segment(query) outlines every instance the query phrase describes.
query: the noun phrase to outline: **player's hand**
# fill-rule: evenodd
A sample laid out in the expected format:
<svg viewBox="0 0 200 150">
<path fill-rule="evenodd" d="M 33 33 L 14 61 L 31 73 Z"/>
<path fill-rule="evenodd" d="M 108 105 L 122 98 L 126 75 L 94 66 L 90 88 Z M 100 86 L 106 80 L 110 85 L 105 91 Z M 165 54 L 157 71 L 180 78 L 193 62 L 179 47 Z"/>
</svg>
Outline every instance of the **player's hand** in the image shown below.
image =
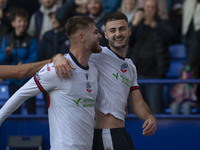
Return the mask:
<svg viewBox="0 0 200 150">
<path fill-rule="evenodd" d="M 11 46 L 7 46 L 5 50 L 6 55 L 8 56 L 12 54 L 13 46 L 12 44 Z"/>
<path fill-rule="evenodd" d="M 152 115 L 150 115 L 145 121 L 142 127 L 143 129 L 143 135 L 150 136 L 154 134 L 157 128 L 157 123 L 156 118 Z"/>
<path fill-rule="evenodd" d="M 54 67 L 58 78 L 60 78 L 60 74 L 61 74 L 63 78 L 71 78 L 69 77 L 74 75 L 73 74 L 71 70 L 72 69 L 76 70 L 74 69 L 76 69 L 69 60 L 64 57 L 60 54 L 57 54 L 53 59 Z"/>
</svg>

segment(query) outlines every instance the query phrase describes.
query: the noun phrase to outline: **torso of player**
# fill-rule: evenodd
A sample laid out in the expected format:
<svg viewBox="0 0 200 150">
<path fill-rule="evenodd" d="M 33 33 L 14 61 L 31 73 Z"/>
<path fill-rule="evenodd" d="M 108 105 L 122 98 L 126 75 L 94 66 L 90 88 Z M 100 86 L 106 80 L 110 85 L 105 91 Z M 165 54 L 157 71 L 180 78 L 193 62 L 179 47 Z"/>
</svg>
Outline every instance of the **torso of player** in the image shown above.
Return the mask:
<svg viewBox="0 0 200 150">
<path fill-rule="evenodd" d="M 94 126 L 94 114 L 95 116 L 94 109 L 95 103 L 98 90 L 98 72 L 95 68 L 93 64 L 89 63 L 89 68 L 81 68 L 72 58 L 69 54 L 65 58 L 69 59 L 76 68 L 76 70 L 73 70 L 73 77 L 67 80 L 63 79 L 59 79 L 56 87 L 52 90 L 48 91 L 50 99 L 50 105 L 48 110 L 50 129 L 51 150 L 58 149 L 62 149 L 62 145 L 65 149 L 68 147 L 73 149 L 73 146 L 78 147 L 83 147 L 79 149 L 88 149 L 88 146 L 92 145 L 93 132 Z M 51 70 L 54 67 L 50 67 Z"/>
<path fill-rule="evenodd" d="M 97 110 L 96 111 L 96 128 L 113 128 L 124 127 L 124 120 L 126 113 L 125 109 L 127 105 L 127 100 L 130 90 L 130 88 L 134 86 L 138 86 L 137 81 L 136 70 L 134 65 L 130 59 L 125 59 L 119 56 L 107 48 L 103 47 L 102 46 L 102 51 L 100 54 L 96 54 L 91 56 L 91 61 L 94 62 L 94 63 L 96 67 L 99 72 L 99 87 L 97 100 L 96 105 Z"/>
</svg>

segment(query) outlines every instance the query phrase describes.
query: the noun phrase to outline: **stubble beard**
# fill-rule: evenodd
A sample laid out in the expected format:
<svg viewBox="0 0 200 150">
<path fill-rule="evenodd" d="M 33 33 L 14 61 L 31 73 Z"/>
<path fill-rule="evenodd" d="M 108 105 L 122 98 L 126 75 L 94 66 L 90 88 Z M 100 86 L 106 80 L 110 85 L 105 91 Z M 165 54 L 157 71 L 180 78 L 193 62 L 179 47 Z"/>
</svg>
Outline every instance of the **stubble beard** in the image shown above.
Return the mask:
<svg viewBox="0 0 200 150">
<path fill-rule="evenodd" d="M 100 44 L 94 43 L 91 45 L 91 49 L 92 53 L 99 53 L 103 50 L 102 49 L 99 45 Z"/>
<path fill-rule="evenodd" d="M 110 47 L 112 47 L 117 50 L 120 50 L 126 48 L 128 42 L 127 40 L 124 44 L 117 46 L 115 45 L 114 41 L 108 40 Z"/>
</svg>

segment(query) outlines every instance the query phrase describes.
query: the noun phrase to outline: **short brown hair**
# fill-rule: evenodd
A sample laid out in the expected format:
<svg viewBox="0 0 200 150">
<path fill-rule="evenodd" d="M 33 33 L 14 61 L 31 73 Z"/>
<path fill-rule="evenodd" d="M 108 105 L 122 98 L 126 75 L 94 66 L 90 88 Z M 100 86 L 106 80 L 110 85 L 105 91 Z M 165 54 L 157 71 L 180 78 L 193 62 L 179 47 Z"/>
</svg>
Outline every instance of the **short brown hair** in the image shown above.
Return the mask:
<svg viewBox="0 0 200 150">
<path fill-rule="evenodd" d="M 28 12 L 24 9 L 20 8 L 16 8 L 13 13 L 12 21 L 13 20 L 17 19 L 16 18 L 16 17 L 20 17 L 24 18 L 28 20 L 29 16 Z"/>
<path fill-rule="evenodd" d="M 89 28 L 88 27 L 89 25 L 94 24 L 94 20 L 91 18 L 87 16 L 75 16 L 71 18 L 70 18 L 65 25 L 65 30 L 66 34 L 70 39 L 71 35 L 75 34 L 78 30 L 83 29 Z"/>
</svg>

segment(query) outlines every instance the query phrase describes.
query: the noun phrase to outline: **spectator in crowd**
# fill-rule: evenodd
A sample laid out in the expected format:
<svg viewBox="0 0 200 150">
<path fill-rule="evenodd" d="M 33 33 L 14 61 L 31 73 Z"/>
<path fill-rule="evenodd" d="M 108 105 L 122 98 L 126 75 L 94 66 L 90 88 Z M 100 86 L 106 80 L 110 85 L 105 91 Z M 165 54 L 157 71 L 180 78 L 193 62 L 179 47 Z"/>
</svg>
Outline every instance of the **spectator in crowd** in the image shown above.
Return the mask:
<svg viewBox="0 0 200 150">
<path fill-rule="evenodd" d="M 138 8 L 137 5 L 137 0 L 122 0 L 121 5 L 120 11 L 126 15 L 128 19 L 128 22 L 131 23 L 134 18 L 135 15 Z"/>
<path fill-rule="evenodd" d="M 3 22 L 2 23 L 0 19 L 0 30 L 1 28 L 0 35 L 0 45 L 2 41 L 2 40 L 5 35 L 6 34 L 7 34 L 9 29 L 7 25 L 6 26 Z M 1 14 L 0 13 L 0 15 L 1 15 Z"/>
<path fill-rule="evenodd" d="M 120 8 L 120 6 L 121 0 L 103 0 L 103 9 L 106 13 L 110 13 L 115 11 Z"/>
<path fill-rule="evenodd" d="M 168 20 L 169 19 L 168 12 L 168 0 L 156 0 L 156 1 L 158 5 L 158 11 L 157 9 L 159 17 L 164 20 Z M 147 0 L 138 0 L 138 6 L 139 8 L 143 8 L 145 4 L 145 1 Z"/>
<path fill-rule="evenodd" d="M 178 83 L 173 86 L 171 90 L 171 94 L 174 100 L 171 105 L 171 113 L 174 114 L 179 114 L 182 108 L 183 114 L 191 114 L 192 112 L 192 108 L 197 105 L 196 104 L 197 97 L 196 96 L 196 89 L 197 85 L 196 84 Z M 186 80 L 189 79 L 193 79 L 194 77 L 194 73 L 190 68 L 190 67 L 186 65 L 182 70 L 181 74 L 180 79 Z"/>
<path fill-rule="evenodd" d="M 183 41 L 183 42 L 186 46 L 187 54 L 189 55 L 191 47 L 192 42 L 194 38 L 195 32 L 196 31 L 200 29 L 200 1 L 198 0 L 185 0 L 183 4 L 183 8 L 182 31 L 182 35 L 184 36 Z"/>
<path fill-rule="evenodd" d="M 0 0 L 0 31 L 1 29 L 0 34 L 0 44 L 1 44 L 3 36 L 7 33 L 11 31 L 12 30 L 11 23 L 12 15 L 15 8 L 16 7 L 14 7 L 8 3 L 8 0 Z"/>
<path fill-rule="evenodd" d="M 39 45 L 38 55 L 38 59 L 39 61 L 48 59 L 52 58 L 55 54 L 59 53 L 64 54 L 69 52 L 69 46 L 70 44 L 69 40 L 65 34 L 64 28 L 62 26 L 57 20 L 55 15 L 56 11 L 57 10 L 53 10 L 49 15 L 50 17 L 53 29 L 49 31 L 46 32 L 43 37 Z"/>
<path fill-rule="evenodd" d="M 199 79 L 200 77 L 200 54 L 199 56 L 200 52 L 200 28 L 199 30 L 195 32 L 195 36 L 193 41 L 192 44 L 190 52 L 188 58 L 188 63 L 192 70 L 196 70 L 196 72 L 195 77 Z M 197 96 L 198 104 L 200 104 L 200 84 L 197 84 L 197 90 L 196 94 Z"/>
<path fill-rule="evenodd" d="M 40 0 L 41 4 L 40 9 L 37 11 L 32 15 L 28 29 L 28 34 L 31 36 L 35 37 L 37 40 L 38 44 L 45 32 L 46 32 L 52 29 L 52 24 L 50 22 L 49 12 L 50 12 L 55 9 L 58 8 L 57 1 L 58 0 Z"/>
<path fill-rule="evenodd" d="M 10 28 L 11 28 L 11 21 L 13 12 L 15 8 L 15 7 L 10 4 L 9 4 L 8 0 L 0 0 L 0 16 L 1 22 L 2 22 Z"/>
<path fill-rule="evenodd" d="M 174 0 L 171 2 L 169 14 L 170 22 L 172 26 L 172 27 L 174 30 L 174 37 L 172 45 L 173 44 L 178 44 L 182 43 L 182 17 L 183 1 L 181 0 Z"/>
<path fill-rule="evenodd" d="M 92 18 L 94 19 L 96 25 L 98 30 L 102 37 L 102 38 L 100 41 L 100 45 L 104 46 L 108 46 L 108 43 L 104 35 L 104 32 L 105 28 L 103 24 L 103 21 L 106 15 L 103 11 L 103 1 L 101 0 L 70 0 L 70 1 L 64 4 L 57 12 L 56 16 L 59 22 L 61 22 L 62 25 L 64 25 L 64 21 L 65 22 L 71 17 L 77 15 L 88 15 Z M 79 6 L 84 5 L 86 4 L 88 12 L 88 13 L 77 11 L 78 10 L 75 8 L 81 7 Z M 76 11 L 74 11 L 75 9 Z"/>
<path fill-rule="evenodd" d="M 97 28 L 102 37 L 102 39 L 100 41 L 100 45 L 103 46 L 108 46 L 108 43 L 105 37 L 104 32 L 105 32 L 104 19 L 106 15 L 106 14 L 103 10 L 103 1 L 101 0 L 88 0 L 87 6 L 89 14 L 89 17 L 93 18 L 95 22 Z"/>
<path fill-rule="evenodd" d="M 11 23 L 14 30 L 13 32 L 7 34 L 3 39 L 0 51 L 0 62 L 9 65 L 18 65 L 37 61 L 37 54 L 38 50 L 36 40 L 28 35 L 26 31 L 28 24 L 28 12 L 23 9 L 16 9 L 13 14 L 13 18 Z M 21 80 L 9 79 L 11 80 L 6 80 L 10 82 L 10 88 L 9 86 L 10 94 L 11 95 L 28 80 L 25 80 L 27 79 Z M 28 113 L 35 113 L 35 111 L 34 100 L 30 100 L 27 104 Z M 18 110 L 17 113 L 20 113 L 20 110 Z"/>
<path fill-rule="evenodd" d="M 128 55 L 133 61 L 136 66 L 138 73 L 138 79 L 159 78 L 164 78 L 168 70 L 170 61 L 169 53 L 168 48 L 167 41 L 169 41 L 171 29 L 167 24 L 163 23 L 157 14 L 158 10 L 157 2 L 154 0 L 146 0 L 144 10 L 145 11 L 139 10 L 136 14 L 131 26 L 132 32 L 129 43 L 129 48 Z M 145 100 L 146 100 L 150 107 L 152 113 L 163 113 L 163 101 L 162 99 L 163 85 L 159 84 L 149 84 L 147 85 L 141 85 L 140 88 Z"/>
<path fill-rule="evenodd" d="M 39 61 L 48 59 L 52 58 L 55 54 L 59 53 L 64 54 L 69 52 L 70 47 L 70 42 L 66 35 L 63 27 L 58 21 L 56 18 L 56 10 L 53 10 L 49 15 L 50 17 L 53 29 L 49 31 L 46 32 L 43 37 L 39 45 L 38 55 L 38 59 Z M 45 102 L 46 106 L 45 109 L 45 113 L 47 113 L 47 103 L 48 99 L 46 95 L 47 94 L 43 94 L 44 98 L 45 98 Z"/>
<path fill-rule="evenodd" d="M 87 11 L 85 11 L 86 9 L 87 10 L 86 4 L 87 6 L 87 0 L 70 0 L 66 2 L 65 2 L 62 7 L 57 10 L 56 15 L 57 20 L 58 20 L 64 28 L 65 24 L 69 18 L 70 18 L 77 15 L 87 15 Z M 80 9 L 80 8 L 85 8 L 85 9 L 84 11 L 84 9 Z"/>
</svg>

